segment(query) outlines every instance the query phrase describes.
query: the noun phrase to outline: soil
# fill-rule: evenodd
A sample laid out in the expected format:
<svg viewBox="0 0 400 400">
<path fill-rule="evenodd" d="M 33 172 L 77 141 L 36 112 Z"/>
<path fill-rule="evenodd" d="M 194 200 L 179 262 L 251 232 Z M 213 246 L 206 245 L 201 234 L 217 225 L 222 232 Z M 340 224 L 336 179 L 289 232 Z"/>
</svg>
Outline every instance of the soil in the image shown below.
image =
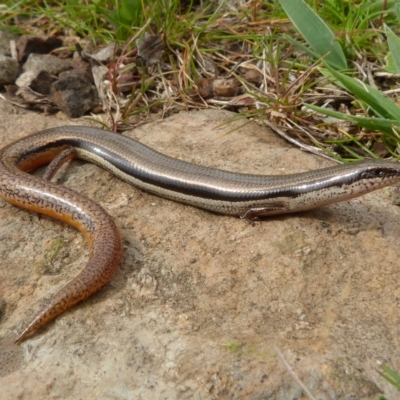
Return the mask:
<svg viewBox="0 0 400 400">
<path fill-rule="evenodd" d="M 86 244 L 80 233 L 63 223 L 0 202 L 0 252 L 2 259 L 0 274 L 0 389 L 2 399 L 300 399 L 308 398 L 293 375 L 300 379 L 316 399 L 377 399 L 382 392 L 388 400 L 398 398 L 398 392 L 378 374 L 381 362 L 400 372 L 400 271 L 399 266 L 400 209 L 390 203 L 390 188 L 356 199 L 304 213 L 270 218 L 252 225 L 241 219 L 219 215 L 177 203 L 142 192 L 94 165 L 75 160 L 57 176 L 58 182 L 86 195 L 106 208 L 115 220 L 122 234 L 125 250 L 123 263 L 113 279 L 101 291 L 56 319 L 20 345 L 14 345 L 13 340 L 42 304 L 84 267 L 88 255 Z M 227 111 L 206 110 L 177 114 L 164 120 L 155 121 L 125 134 L 171 156 L 200 164 L 235 171 L 259 174 L 283 174 L 304 171 L 329 166 L 329 162 L 295 149 L 265 128 L 243 121 L 230 122 L 233 115 Z M 71 120 L 61 116 L 44 116 L 0 102 L 0 137 L 4 145 L 39 129 L 72 124 L 91 124 L 87 119 Z"/>
</svg>

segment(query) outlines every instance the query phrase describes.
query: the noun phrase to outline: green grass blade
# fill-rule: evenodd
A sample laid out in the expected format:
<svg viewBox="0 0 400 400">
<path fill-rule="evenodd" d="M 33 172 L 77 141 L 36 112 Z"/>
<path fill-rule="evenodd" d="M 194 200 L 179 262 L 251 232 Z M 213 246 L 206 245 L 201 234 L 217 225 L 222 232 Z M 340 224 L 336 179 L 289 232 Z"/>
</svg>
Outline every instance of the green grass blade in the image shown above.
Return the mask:
<svg viewBox="0 0 400 400">
<path fill-rule="evenodd" d="M 343 148 L 356 159 L 360 159 L 364 158 L 349 148 L 346 144 L 353 144 L 357 145 L 357 147 L 361 149 L 372 158 L 376 158 L 374 159 L 380 158 L 375 154 L 367 147 L 355 137 L 351 135 L 346 133 L 346 134 L 349 138 L 342 139 L 326 140 L 325 143 L 332 143 L 340 146 Z"/>
<path fill-rule="evenodd" d="M 400 38 L 398 38 L 394 32 L 385 24 L 384 25 L 385 33 L 386 33 L 390 51 L 393 58 L 394 63 L 396 67 L 396 73 L 400 75 Z"/>
<path fill-rule="evenodd" d="M 283 35 L 286 40 L 291 43 L 305 53 L 316 59 L 320 58 L 319 57 L 319 55 L 311 49 L 306 46 L 300 42 L 290 36 L 286 34 Z"/>
<path fill-rule="evenodd" d="M 367 84 L 362 82 L 357 79 L 347 76 L 330 68 L 329 71 L 334 78 L 338 81 L 350 92 L 357 98 L 366 104 L 380 117 L 387 119 L 400 121 L 400 108 L 391 100 L 385 96 L 379 91 Z"/>
<path fill-rule="evenodd" d="M 368 129 L 368 130 L 382 132 L 394 138 L 393 127 L 396 127 L 400 129 L 400 120 L 386 119 L 380 118 L 366 117 L 362 117 L 346 114 L 312 105 L 310 104 L 304 103 L 305 106 L 315 111 L 332 117 L 351 122 L 361 127 Z"/>
<path fill-rule="evenodd" d="M 398 1 L 398 0 L 376 0 L 372 1 L 364 2 L 363 6 L 364 6 L 365 10 L 367 10 L 369 14 L 377 14 L 390 11 L 390 9 L 394 6 L 395 6 Z"/>
<path fill-rule="evenodd" d="M 347 68 L 347 62 L 343 51 L 339 43 L 330 29 L 326 24 L 315 12 L 315 11 L 302 0 L 278 0 L 288 16 L 315 53 L 318 54 L 318 58 L 324 57 L 324 61 L 333 68 L 341 70 Z"/>
<path fill-rule="evenodd" d="M 387 366 L 386 365 L 382 365 L 381 369 L 382 367 L 383 372 L 380 372 L 380 375 L 389 382 L 395 387 L 400 390 L 400 375 L 396 372 Z"/>
</svg>

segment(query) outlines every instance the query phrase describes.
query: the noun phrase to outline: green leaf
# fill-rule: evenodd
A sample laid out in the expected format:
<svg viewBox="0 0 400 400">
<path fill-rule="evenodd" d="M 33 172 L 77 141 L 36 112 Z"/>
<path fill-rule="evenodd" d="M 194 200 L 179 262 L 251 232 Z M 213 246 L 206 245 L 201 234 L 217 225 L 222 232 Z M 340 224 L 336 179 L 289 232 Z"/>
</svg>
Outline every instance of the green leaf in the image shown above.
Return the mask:
<svg viewBox="0 0 400 400">
<path fill-rule="evenodd" d="M 127 39 L 131 32 L 131 26 L 140 26 L 140 19 L 142 8 L 142 4 L 141 0 L 123 0 L 116 2 L 117 6 L 114 11 L 110 13 L 108 9 L 101 6 L 97 6 L 98 13 L 103 15 L 106 20 L 116 28 L 116 37 L 118 41 Z"/>
<path fill-rule="evenodd" d="M 386 71 L 392 74 L 398 74 L 397 66 L 396 66 L 392 53 L 388 53 L 386 57 L 385 58 L 386 64 L 384 68 L 385 70 Z"/>
<path fill-rule="evenodd" d="M 337 80 L 350 92 L 357 98 L 365 103 L 380 117 L 387 119 L 400 121 L 400 108 L 391 100 L 385 96 L 378 90 L 367 84 L 362 82 L 357 79 L 348 76 L 329 68 L 329 71 L 333 76 Z"/>
<path fill-rule="evenodd" d="M 142 8 L 142 5 L 141 0 L 124 0 L 120 2 L 120 8 L 118 9 L 121 20 L 127 21 L 128 22 L 132 24 L 137 23 L 138 17 L 140 12 Z"/>
<path fill-rule="evenodd" d="M 364 8 L 368 11 L 370 15 L 373 14 L 381 14 L 386 13 L 394 6 L 398 3 L 398 0 L 373 0 L 375 1 L 366 2 L 363 4 Z"/>
<path fill-rule="evenodd" d="M 278 0 L 288 16 L 304 38 L 311 47 L 312 51 L 318 54 L 318 58 L 324 57 L 324 61 L 333 68 L 338 69 L 345 69 L 347 66 L 346 58 L 342 49 L 339 43 L 330 29 L 326 24 L 315 12 L 315 11 L 302 0 Z"/>
<path fill-rule="evenodd" d="M 392 30 L 385 24 L 384 25 L 385 33 L 386 33 L 388 41 L 390 51 L 393 58 L 394 63 L 396 67 L 397 72 L 395 73 L 400 74 L 400 40 Z"/>
</svg>

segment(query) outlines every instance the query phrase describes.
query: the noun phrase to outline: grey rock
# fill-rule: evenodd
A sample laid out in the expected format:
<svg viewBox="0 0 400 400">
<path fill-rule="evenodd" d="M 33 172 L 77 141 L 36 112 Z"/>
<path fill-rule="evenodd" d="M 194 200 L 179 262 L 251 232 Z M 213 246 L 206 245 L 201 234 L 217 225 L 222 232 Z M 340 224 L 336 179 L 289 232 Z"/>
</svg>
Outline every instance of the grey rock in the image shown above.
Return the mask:
<svg viewBox="0 0 400 400">
<path fill-rule="evenodd" d="M 272 347 L 277 345 L 290 367 L 317 400 L 377 400 L 380 392 L 388 399 L 399 399 L 398 391 L 379 375 L 379 362 L 383 362 L 400 371 L 400 347 L 399 320 L 400 313 L 399 266 L 400 209 L 389 203 L 390 188 L 349 201 L 302 213 L 266 219 L 251 225 L 238 218 L 218 215 L 158 197 L 139 190 L 90 163 L 72 162 L 60 177 L 61 183 L 99 203 L 113 216 L 124 240 L 124 261 L 110 282 L 93 297 L 76 306 L 23 343 L 13 353 L 5 338 L 14 339 L 23 326 L 34 316 L 44 299 L 49 298 L 81 271 L 87 260 L 87 245 L 78 231 L 46 218 L 41 218 L 0 201 L 0 248 L 3 266 L 0 270 L 0 295 L 6 302 L 0 326 L 0 376 L 1 400 L 62 399 L 162 399 L 167 400 L 260 399 L 307 399 Z M 243 121 L 233 121 L 234 113 L 209 109 L 199 112 L 181 113 L 140 126 L 124 135 L 134 138 L 171 157 L 237 172 L 264 174 L 286 174 L 324 167 L 333 164 L 292 147 L 268 130 L 254 123 L 243 126 Z M 26 111 L 0 101 L 1 140 L 5 144 L 41 129 L 57 126 L 91 124 L 87 119 L 68 121 L 61 113 L 54 117 Z M 66 250 L 55 257 L 54 263 L 61 263 L 62 273 L 45 276 L 40 267 L 52 249 L 54 241 L 64 243 Z"/>
<path fill-rule="evenodd" d="M 56 80 L 56 78 L 48 72 L 46 71 L 40 71 L 31 82 L 29 87 L 36 92 L 42 94 L 46 94 L 44 95 L 50 94 L 50 90 L 51 86 Z"/>
<path fill-rule="evenodd" d="M 57 75 L 63 71 L 71 69 L 71 60 L 65 60 L 55 56 L 47 54 L 30 54 L 27 60 L 23 66 L 23 71 L 46 71 L 53 75 Z"/>
<path fill-rule="evenodd" d="M 68 78 L 66 77 L 80 78 L 88 82 L 92 83 L 94 82 L 92 74 L 84 68 L 75 68 L 70 70 L 60 73 L 59 77 L 60 81 L 62 79 Z"/>
<path fill-rule="evenodd" d="M 97 90 L 94 85 L 81 77 L 75 76 L 70 76 L 59 80 L 52 84 L 50 94 L 50 98 L 53 103 L 68 116 L 74 118 L 81 116 L 96 107 L 99 103 L 99 99 Z"/>
<path fill-rule="evenodd" d="M 0 54 L 0 86 L 1 86 L 14 83 L 15 80 L 18 75 L 19 71 L 19 66 L 18 62 L 9 57 Z"/>
<path fill-rule="evenodd" d="M 9 56 L 11 55 L 10 46 L 10 41 L 13 40 L 17 41 L 19 37 L 10 31 L 6 30 L 0 30 L 0 54 L 7 55 L 5 56 Z"/>
</svg>

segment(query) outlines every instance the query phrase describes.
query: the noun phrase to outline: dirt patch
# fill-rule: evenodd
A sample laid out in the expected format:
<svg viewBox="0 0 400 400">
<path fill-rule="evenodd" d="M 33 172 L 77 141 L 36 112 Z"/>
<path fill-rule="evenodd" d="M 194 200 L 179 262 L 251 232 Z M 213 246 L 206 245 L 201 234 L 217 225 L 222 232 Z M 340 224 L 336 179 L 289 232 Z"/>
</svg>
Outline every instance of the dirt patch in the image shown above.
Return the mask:
<svg viewBox="0 0 400 400">
<path fill-rule="evenodd" d="M 0 274 L 0 383 L 3 399 L 61 398 L 265 399 L 300 399 L 306 397 L 277 355 L 274 346 L 280 349 L 287 362 L 317 399 L 377 399 L 381 391 L 389 398 L 396 399 L 396 391 L 378 375 L 378 361 L 400 371 L 400 272 L 397 261 L 400 256 L 400 210 L 388 201 L 389 189 L 347 202 L 300 214 L 270 218 L 253 226 L 237 218 L 217 215 L 160 198 L 138 190 L 95 166 L 77 161 L 72 163 L 58 181 L 90 197 L 108 210 L 121 230 L 125 246 L 124 261 L 112 281 L 97 294 L 65 314 L 14 350 L 10 341 L 33 316 L 41 302 L 48 298 L 80 271 L 87 260 L 86 243 L 77 231 L 60 223 L 0 202 L 0 253 L 3 259 Z M 327 166 L 328 162 L 294 149 L 264 128 L 250 124 L 226 135 L 232 125 L 216 128 L 233 116 L 229 112 L 209 110 L 200 112 L 181 113 L 125 134 L 174 157 L 197 163 L 235 171 L 261 174 L 298 172 Z M 0 135 L 4 144 L 37 130 L 60 125 L 89 123 L 42 116 L 0 103 Z"/>
</svg>

